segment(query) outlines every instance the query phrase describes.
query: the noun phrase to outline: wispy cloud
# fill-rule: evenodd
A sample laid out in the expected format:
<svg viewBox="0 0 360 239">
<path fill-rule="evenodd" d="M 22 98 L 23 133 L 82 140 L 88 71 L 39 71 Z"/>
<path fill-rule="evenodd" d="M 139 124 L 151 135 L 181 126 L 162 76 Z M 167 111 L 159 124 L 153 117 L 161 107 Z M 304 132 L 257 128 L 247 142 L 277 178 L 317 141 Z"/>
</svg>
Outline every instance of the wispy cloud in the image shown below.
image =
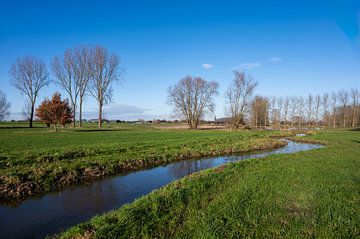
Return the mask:
<svg viewBox="0 0 360 239">
<path fill-rule="evenodd" d="M 262 64 L 259 62 L 255 62 L 253 63 L 244 63 L 240 64 L 240 68 L 244 69 L 247 70 L 245 69 L 250 69 L 262 67 Z"/>
<path fill-rule="evenodd" d="M 110 120 L 135 120 L 142 119 L 146 120 L 159 119 L 169 119 L 172 117 L 167 114 L 161 114 L 155 113 L 152 109 L 142 108 L 137 106 L 122 104 L 114 103 L 103 107 L 103 118 Z M 84 110 L 83 115 L 83 119 L 97 119 L 98 115 L 98 108 L 89 108 Z M 4 119 L 6 120 L 24 120 L 24 115 L 20 112 L 13 112 Z"/>
<path fill-rule="evenodd" d="M 104 118 L 112 119 L 116 119 L 135 120 L 139 118 L 143 118 L 151 109 L 140 108 L 140 107 L 129 105 L 121 104 L 113 103 L 115 104 L 111 104 L 104 107 Z M 90 119 L 91 118 L 97 118 L 97 108 L 95 108 L 84 112 L 84 118 Z"/>
<path fill-rule="evenodd" d="M 206 69 L 209 69 L 214 67 L 214 65 L 206 63 L 202 64 L 202 67 Z"/>
<path fill-rule="evenodd" d="M 269 58 L 269 61 L 273 63 L 276 63 L 282 60 L 282 58 L 278 57 L 271 57 L 273 58 Z"/>
</svg>

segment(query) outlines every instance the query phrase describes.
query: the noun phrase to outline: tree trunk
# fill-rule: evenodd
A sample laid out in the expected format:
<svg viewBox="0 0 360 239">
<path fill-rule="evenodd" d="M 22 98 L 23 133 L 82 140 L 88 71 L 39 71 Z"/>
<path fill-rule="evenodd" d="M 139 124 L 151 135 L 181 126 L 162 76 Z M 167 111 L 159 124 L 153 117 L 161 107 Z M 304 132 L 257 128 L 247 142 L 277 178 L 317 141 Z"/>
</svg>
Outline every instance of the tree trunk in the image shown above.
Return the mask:
<svg viewBox="0 0 360 239">
<path fill-rule="evenodd" d="M 33 122 L 34 108 L 34 103 L 32 103 L 31 107 L 31 111 L 30 118 L 29 127 L 32 128 L 33 126 Z"/>
<path fill-rule="evenodd" d="M 77 127 L 76 126 L 76 108 L 74 104 L 73 106 L 73 128 Z"/>
<path fill-rule="evenodd" d="M 102 103 L 103 102 L 99 101 L 99 107 L 98 122 L 98 128 L 101 128 L 102 126 Z"/>
<path fill-rule="evenodd" d="M 356 123 L 355 119 L 356 121 L 356 107 L 354 104 L 353 108 L 353 112 L 352 123 L 352 127 L 355 127 Z"/>
<path fill-rule="evenodd" d="M 82 125 L 82 99 L 83 101 L 82 96 L 80 96 L 79 109 L 79 126 L 81 129 Z"/>
<path fill-rule="evenodd" d="M 255 112 L 255 127 L 258 128 L 258 119 L 257 112 Z"/>
</svg>

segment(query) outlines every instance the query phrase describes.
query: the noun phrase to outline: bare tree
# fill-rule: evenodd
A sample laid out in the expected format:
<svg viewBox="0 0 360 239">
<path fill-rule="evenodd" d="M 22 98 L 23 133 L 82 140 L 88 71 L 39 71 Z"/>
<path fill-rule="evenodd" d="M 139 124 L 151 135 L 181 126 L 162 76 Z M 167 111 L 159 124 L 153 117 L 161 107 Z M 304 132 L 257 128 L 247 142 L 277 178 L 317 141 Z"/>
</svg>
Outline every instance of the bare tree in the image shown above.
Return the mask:
<svg viewBox="0 0 360 239">
<path fill-rule="evenodd" d="M 31 129 L 33 125 L 34 108 L 37 98 L 41 89 L 49 84 L 49 79 L 48 74 L 45 63 L 41 60 L 30 56 L 22 58 L 18 58 L 15 63 L 12 64 L 10 70 L 11 82 L 12 86 L 19 90 L 23 94 L 27 96 L 31 104 L 31 110 L 29 126 Z"/>
<path fill-rule="evenodd" d="M 354 88 L 352 89 L 351 90 L 352 107 L 352 127 L 355 127 L 357 123 L 357 106 L 359 97 L 359 93 L 358 89 Z"/>
<path fill-rule="evenodd" d="M 277 123 L 278 121 L 278 125 L 279 127 L 281 123 L 281 119 L 283 107 L 284 99 L 281 97 L 280 96 L 277 100 L 278 116 Z"/>
<path fill-rule="evenodd" d="M 251 104 L 251 109 L 253 124 L 256 128 L 260 126 L 266 126 L 266 122 L 268 113 L 267 111 L 268 109 L 269 99 L 265 97 L 261 96 L 255 96 L 254 99 Z"/>
<path fill-rule="evenodd" d="M 284 109 L 284 124 L 286 125 L 287 123 L 287 119 L 289 107 L 289 97 L 286 97 L 284 101 L 283 107 Z"/>
<path fill-rule="evenodd" d="M 294 126 L 296 115 L 298 107 L 298 102 L 297 97 L 293 96 L 290 98 L 290 102 L 291 116 L 291 120 L 292 126 Z"/>
<path fill-rule="evenodd" d="M 337 108 L 338 98 L 337 94 L 333 92 L 331 96 L 332 107 L 333 121 L 333 128 L 337 127 L 336 126 L 336 116 Z"/>
<path fill-rule="evenodd" d="M 314 102 L 314 106 L 315 122 L 315 126 L 319 125 L 318 124 L 319 119 L 319 115 L 321 104 L 321 97 L 318 93 L 315 97 Z"/>
<path fill-rule="evenodd" d="M 348 105 L 349 97 L 349 95 L 347 91 L 343 90 L 342 90 L 338 92 L 338 98 L 340 102 L 341 106 L 342 112 L 341 112 L 343 120 L 343 127 L 346 127 L 346 109 Z"/>
<path fill-rule="evenodd" d="M 206 115 L 214 112 L 214 104 L 213 100 L 214 96 L 218 94 L 218 82 L 209 82 L 199 77 L 195 77 L 187 76 L 179 81 L 175 86 L 169 87 L 168 92 L 168 103 L 172 106 L 175 113 L 186 120 L 188 125 L 190 129 L 197 129 L 200 120 Z"/>
<path fill-rule="evenodd" d="M 90 94 L 97 100 L 99 108 L 98 115 L 98 127 L 101 128 L 102 126 L 102 122 L 103 106 L 111 101 L 112 97 L 112 84 L 122 78 L 123 72 L 119 65 L 120 63 L 119 57 L 113 53 L 109 53 L 107 49 L 101 46 L 96 46 L 93 50 L 93 65 L 91 77 L 88 87 Z"/>
<path fill-rule="evenodd" d="M 271 114 L 271 125 L 274 126 L 272 125 L 276 124 L 276 118 L 277 120 L 276 113 L 277 115 L 277 110 L 275 106 L 276 106 L 276 100 L 277 100 L 276 96 L 272 96 L 270 99 L 270 100 L 269 104 L 270 102 Z"/>
<path fill-rule="evenodd" d="M 328 116 L 329 100 L 329 95 L 328 93 L 324 93 L 322 96 L 322 100 L 321 100 L 323 115 L 323 119 L 325 126 L 328 125 L 326 121 L 327 121 Z"/>
<path fill-rule="evenodd" d="M 3 93 L 0 89 L 0 120 L 5 119 L 3 118 L 9 114 L 10 103 L 7 101 L 5 93 Z"/>
<path fill-rule="evenodd" d="M 313 110 L 313 102 L 314 100 L 312 94 L 309 94 L 307 99 L 306 102 L 306 111 L 308 115 L 308 125 L 310 129 L 311 127 L 312 118 Z"/>
<path fill-rule="evenodd" d="M 304 115 L 305 100 L 304 99 L 301 95 L 298 99 L 298 126 L 300 126 L 302 122 Z"/>
<path fill-rule="evenodd" d="M 78 98 L 80 92 L 79 87 L 79 83 L 76 79 L 74 68 L 74 54 L 72 49 L 66 49 L 62 57 L 55 57 L 52 62 L 52 71 L 56 78 L 55 82 L 61 86 L 67 93 L 70 99 L 72 111 L 73 120 L 73 127 L 77 126 L 76 125 L 76 110 Z"/>
<path fill-rule="evenodd" d="M 92 69 L 93 61 L 93 57 L 91 49 L 87 47 L 82 46 L 84 47 L 79 47 L 74 49 L 73 63 L 74 73 L 75 78 L 79 92 L 79 127 L 82 127 L 82 111 L 84 98 L 87 90 L 89 81 L 92 76 L 93 72 Z"/>
<path fill-rule="evenodd" d="M 228 110 L 231 118 L 232 125 L 236 130 L 243 122 L 250 105 L 252 95 L 257 85 L 257 83 L 252 77 L 243 72 L 235 70 L 234 73 L 234 78 L 225 95 Z"/>
</svg>

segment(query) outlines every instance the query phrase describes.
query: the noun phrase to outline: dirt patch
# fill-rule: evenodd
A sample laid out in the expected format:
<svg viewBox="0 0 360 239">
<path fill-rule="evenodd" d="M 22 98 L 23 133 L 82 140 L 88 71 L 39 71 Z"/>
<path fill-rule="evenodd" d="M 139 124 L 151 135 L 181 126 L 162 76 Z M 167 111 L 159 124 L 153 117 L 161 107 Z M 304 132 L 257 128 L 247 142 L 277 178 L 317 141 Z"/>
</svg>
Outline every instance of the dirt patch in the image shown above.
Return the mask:
<svg viewBox="0 0 360 239">
<path fill-rule="evenodd" d="M 223 170 L 228 166 L 225 164 L 223 165 L 222 165 L 214 169 L 215 172 L 218 173 L 225 171 Z"/>
<path fill-rule="evenodd" d="M 94 234 L 94 230 L 86 230 L 88 231 L 84 231 L 86 232 L 82 235 L 74 237 L 74 239 L 88 239 L 93 238 Z"/>
<path fill-rule="evenodd" d="M 312 214 L 312 208 L 308 207 L 306 207 L 302 206 L 295 202 L 290 202 L 285 208 L 287 212 L 290 217 L 305 217 L 311 214 Z"/>
</svg>

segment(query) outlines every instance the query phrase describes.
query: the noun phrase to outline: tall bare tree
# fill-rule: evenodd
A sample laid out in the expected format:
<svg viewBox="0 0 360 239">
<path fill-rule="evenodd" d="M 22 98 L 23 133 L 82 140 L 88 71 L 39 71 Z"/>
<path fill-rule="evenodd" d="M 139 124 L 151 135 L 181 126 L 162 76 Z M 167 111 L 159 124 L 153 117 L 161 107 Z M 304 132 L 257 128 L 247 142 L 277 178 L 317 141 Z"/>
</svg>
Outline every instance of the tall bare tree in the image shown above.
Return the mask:
<svg viewBox="0 0 360 239">
<path fill-rule="evenodd" d="M 332 108 L 333 120 L 333 128 L 336 128 L 336 122 L 337 108 L 338 100 L 338 96 L 337 94 L 333 92 L 331 95 Z"/>
<path fill-rule="evenodd" d="M 284 123 L 286 126 L 287 122 L 287 119 L 289 107 L 289 97 L 286 97 L 284 100 L 283 109 L 284 107 Z"/>
<path fill-rule="evenodd" d="M 231 84 L 225 94 L 226 101 L 228 110 L 230 115 L 233 128 L 238 129 L 239 125 L 244 122 L 244 118 L 246 114 L 249 109 L 252 95 L 258 83 L 249 75 L 242 71 L 234 70 L 234 78 Z"/>
<path fill-rule="evenodd" d="M 186 77 L 180 80 L 177 84 L 172 87 L 169 87 L 168 92 L 168 103 L 173 107 L 174 113 L 181 117 L 185 119 L 190 129 L 197 129 L 200 120 L 209 113 L 213 113 L 214 109 L 214 104 L 213 99 L 218 93 L 218 82 L 209 82 L 199 77 L 186 76 Z"/>
<path fill-rule="evenodd" d="M 78 47 L 74 49 L 73 63 L 74 73 L 75 78 L 79 92 L 79 127 L 82 127 L 82 115 L 83 103 L 85 95 L 87 91 L 89 80 L 91 79 L 93 72 L 93 53 L 90 47 L 81 46 L 83 47 Z"/>
<path fill-rule="evenodd" d="M 329 95 L 328 93 L 324 93 L 322 96 L 321 104 L 322 104 L 323 119 L 325 126 L 330 125 L 330 122 L 328 125 L 327 120 L 329 113 L 328 114 L 329 104 Z"/>
<path fill-rule="evenodd" d="M 321 96 L 318 94 L 317 94 L 314 99 L 314 108 L 315 122 L 315 126 L 319 125 L 318 124 L 319 119 L 319 115 L 321 104 Z"/>
<path fill-rule="evenodd" d="M 5 93 L 3 93 L 0 89 L 0 120 L 5 119 L 3 118 L 9 114 L 10 103 L 7 101 Z"/>
<path fill-rule="evenodd" d="M 359 92 L 357 88 L 353 88 L 352 90 L 351 88 L 351 92 L 352 108 L 352 127 L 355 127 L 357 123 L 357 110 L 358 106 L 357 108 L 359 97 Z"/>
<path fill-rule="evenodd" d="M 41 89 L 49 84 L 49 79 L 48 74 L 45 63 L 41 60 L 35 57 L 27 56 L 28 57 L 19 58 L 12 64 L 10 70 L 11 82 L 12 86 L 19 90 L 23 94 L 27 96 L 31 104 L 31 111 L 30 116 L 29 127 L 32 128 L 33 124 L 34 111 L 35 103 Z"/>
<path fill-rule="evenodd" d="M 313 113 L 313 106 L 314 100 L 312 94 L 309 94 L 307 99 L 306 102 L 306 111 L 308 115 L 308 125 L 310 129 L 311 127 L 311 125 Z"/>
<path fill-rule="evenodd" d="M 293 96 L 290 98 L 290 102 L 291 116 L 291 120 L 292 126 L 294 126 L 296 118 L 296 116 L 298 108 L 298 101 L 297 97 Z"/>
<path fill-rule="evenodd" d="M 253 125 L 257 128 L 258 127 L 266 126 L 266 122 L 268 113 L 267 111 L 268 109 L 269 99 L 265 97 L 261 96 L 255 96 L 254 99 L 251 104 L 251 109 Z"/>
<path fill-rule="evenodd" d="M 278 121 L 278 125 L 279 127 L 281 123 L 281 119 L 283 108 L 284 99 L 281 97 L 280 96 L 277 100 L 278 116 L 277 123 Z"/>
<path fill-rule="evenodd" d="M 112 98 L 112 84 L 120 80 L 123 76 L 123 72 L 120 66 L 120 60 L 118 56 L 113 53 L 109 53 L 107 49 L 101 46 L 95 46 L 93 50 L 93 62 L 91 78 L 89 82 L 88 88 L 91 95 L 97 100 L 99 109 L 98 114 L 98 127 L 101 128 L 102 126 L 102 120 L 103 108 L 104 104 L 109 103 Z"/>
<path fill-rule="evenodd" d="M 299 127 L 302 123 L 302 121 L 304 117 L 304 113 L 305 101 L 303 97 L 301 96 L 299 97 L 298 98 L 298 125 Z"/>
<path fill-rule="evenodd" d="M 349 102 L 349 95 L 347 91 L 343 90 L 342 90 L 338 92 L 338 98 L 341 105 L 341 111 L 343 122 L 343 127 L 346 127 L 346 110 Z"/>
<path fill-rule="evenodd" d="M 66 49 L 62 57 L 55 57 L 52 62 L 52 70 L 55 77 L 55 82 L 60 85 L 60 87 L 64 89 L 67 93 L 70 99 L 72 111 L 73 120 L 73 127 L 77 126 L 76 125 L 76 111 L 79 93 L 80 93 L 79 86 L 79 82 L 76 80 L 74 62 L 74 54 L 72 49 Z"/>
<path fill-rule="evenodd" d="M 270 102 L 271 112 L 271 124 L 273 127 L 275 123 L 276 125 L 276 118 L 277 120 L 276 114 L 277 116 L 276 101 L 277 100 L 276 96 L 272 96 L 271 98 L 270 96 L 270 100 L 269 104 Z"/>
</svg>

